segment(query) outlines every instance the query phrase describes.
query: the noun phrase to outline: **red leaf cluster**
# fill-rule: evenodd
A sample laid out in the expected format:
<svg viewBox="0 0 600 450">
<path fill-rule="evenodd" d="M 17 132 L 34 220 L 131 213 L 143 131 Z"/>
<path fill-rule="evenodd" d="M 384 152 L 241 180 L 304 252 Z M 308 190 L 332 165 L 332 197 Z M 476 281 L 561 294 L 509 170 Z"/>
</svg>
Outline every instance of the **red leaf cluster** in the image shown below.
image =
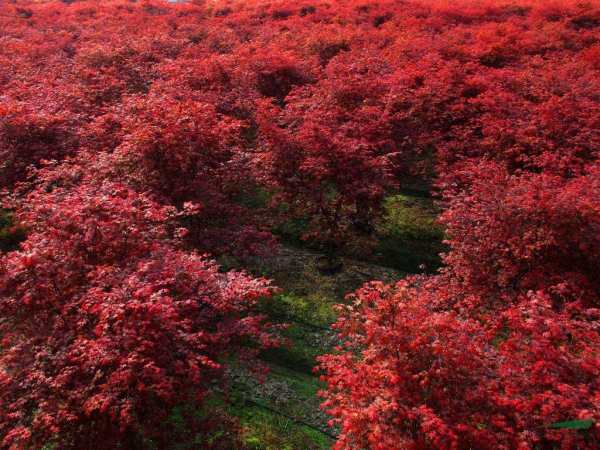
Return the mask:
<svg viewBox="0 0 600 450">
<path fill-rule="evenodd" d="M 18 218 L 30 231 L 20 250 L 1 258 L 0 301 L 2 348 L 0 367 L 2 373 L 0 423 L 4 446 L 19 448 L 23 445 L 38 447 L 54 441 L 62 448 L 90 448 L 98 441 L 109 447 L 119 443 L 138 448 L 140 436 L 160 442 L 168 437 L 163 424 L 171 409 L 177 405 L 201 402 L 209 387 L 220 379 L 223 357 L 241 352 L 249 340 L 268 346 L 275 341 L 260 316 L 251 315 L 253 303 L 270 293 L 269 283 L 237 272 L 221 273 L 213 262 L 197 254 L 177 250 L 168 237 L 175 213 L 122 184 L 106 181 L 65 188 L 53 188 L 50 193 L 35 191 L 28 196 Z"/>
<path fill-rule="evenodd" d="M 445 449 L 468 448 L 496 449 L 571 448 L 597 449 L 599 438 L 596 428 L 585 433 L 548 428 L 551 424 L 562 421 L 581 419 L 598 421 L 598 308 L 585 308 L 577 300 L 557 308 L 557 294 L 550 289 L 502 297 L 503 306 L 492 307 L 490 296 L 464 292 L 462 285 L 441 277 L 428 280 L 417 278 L 387 286 L 377 283 L 365 286 L 352 296 L 352 303 L 344 308 L 336 326 L 345 339 L 339 353 L 322 357 L 321 364 L 328 386 L 324 405 L 343 430 L 335 448 L 410 449 Z"/>
</svg>

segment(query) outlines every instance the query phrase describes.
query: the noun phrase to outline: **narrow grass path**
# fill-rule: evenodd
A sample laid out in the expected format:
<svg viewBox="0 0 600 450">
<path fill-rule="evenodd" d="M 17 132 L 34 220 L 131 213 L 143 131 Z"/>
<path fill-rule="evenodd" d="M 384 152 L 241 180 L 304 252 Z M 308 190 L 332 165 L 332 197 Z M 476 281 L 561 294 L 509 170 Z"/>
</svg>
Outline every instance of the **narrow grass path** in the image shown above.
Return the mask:
<svg viewBox="0 0 600 450">
<path fill-rule="evenodd" d="M 243 368 L 234 368 L 230 374 L 234 391 L 231 412 L 241 420 L 247 446 L 257 450 L 303 450 L 331 448 L 337 431 L 327 426 L 328 417 L 319 407 L 321 401 L 316 393 L 324 387 L 313 372 L 317 356 L 332 351 L 337 343 L 336 336 L 329 326 L 335 319 L 333 305 L 344 301 L 344 295 L 370 280 L 379 279 L 391 281 L 405 276 L 402 272 L 348 259 L 344 259 L 344 270 L 333 276 L 321 275 L 315 264 L 318 254 L 307 250 L 284 246 L 273 258 L 257 260 L 250 268 L 253 272 L 271 278 L 283 291 L 264 305 L 264 311 L 273 321 L 289 324 L 283 335 L 288 339 L 288 345 L 265 352 L 260 356 L 270 369 L 266 379 L 260 382 Z"/>
<path fill-rule="evenodd" d="M 343 271 L 327 277 L 317 270 L 316 263 L 319 254 L 302 247 L 299 236 L 302 232 L 297 223 L 279 230 L 281 237 L 287 244 L 278 253 L 268 258 L 258 258 L 247 267 L 252 273 L 270 278 L 282 291 L 262 307 L 272 321 L 289 324 L 284 333 L 289 345 L 262 353 L 261 357 L 271 370 L 262 384 L 244 369 L 235 367 L 230 374 L 233 386 L 230 412 L 239 418 L 243 428 L 245 442 L 252 450 L 318 450 L 331 448 L 337 431 L 327 426 L 328 416 L 321 411 L 318 391 L 324 387 L 313 370 L 318 356 L 332 351 L 337 343 L 335 334 L 329 326 L 335 321 L 334 305 L 345 301 L 345 296 L 368 281 L 375 280 L 390 282 L 401 279 L 408 273 L 435 271 L 440 263 L 439 253 L 445 249 L 442 243 L 443 232 L 434 220 L 438 212 L 431 197 L 420 194 L 403 193 L 388 197 L 382 219 L 376 226 L 377 245 L 371 253 L 358 248 L 356 254 L 371 254 L 366 261 L 349 258 L 343 259 Z"/>
</svg>

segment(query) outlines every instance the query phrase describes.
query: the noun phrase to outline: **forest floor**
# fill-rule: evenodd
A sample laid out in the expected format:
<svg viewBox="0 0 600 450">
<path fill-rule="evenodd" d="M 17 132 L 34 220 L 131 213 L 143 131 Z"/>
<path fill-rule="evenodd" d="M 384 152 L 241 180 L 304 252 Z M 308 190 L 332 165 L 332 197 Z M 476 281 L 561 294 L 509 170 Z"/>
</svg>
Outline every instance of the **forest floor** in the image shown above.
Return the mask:
<svg viewBox="0 0 600 450">
<path fill-rule="evenodd" d="M 283 291 L 268 302 L 265 309 L 272 321 L 289 324 L 283 335 L 289 340 L 288 345 L 262 353 L 262 358 L 270 369 L 266 379 L 260 382 L 243 368 L 232 369 L 234 391 L 232 412 L 240 418 L 244 427 L 246 442 L 251 448 L 272 450 L 279 449 L 321 449 L 330 448 L 336 432 L 327 426 L 328 416 L 322 412 L 319 406 L 321 401 L 317 394 L 322 385 L 313 371 L 317 356 L 333 350 L 337 340 L 329 325 L 335 320 L 334 305 L 343 302 L 345 294 L 354 290 L 366 282 L 372 280 L 394 281 L 404 276 L 403 272 L 347 258 L 343 258 L 343 270 L 334 275 L 322 275 L 316 267 L 318 253 L 288 246 L 280 249 L 276 256 L 258 261 L 250 270 L 272 279 Z"/>
<path fill-rule="evenodd" d="M 252 273 L 272 279 L 282 291 L 264 305 L 264 311 L 272 321 L 289 324 L 284 334 L 289 341 L 287 346 L 265 352 L 260 356 L 270 369 L 266 377 L 261 383 L 245 369 L 238 367 L 231 369 L 233 391 L 230 412 L 239 418 L 243 428 L 246 444 L 253 450 L 306 450 L 331 448 L 337 431 L 327 426 L 328 417 L 319 407 L 321 400 L 317 394 L 323 386 L 314 371 L 317 356 L 332 351 L 337 343 L 336 335 L 329 326 L 335 321 L 334 304 L 343 303 L 346 295 L 370 280 L 396 281 L 410 273 L 420 272 L 424 263 L 430 269 L 438 260 L 438 252 L 442 249 L 440 230 L 436 228 L 431 200 L 403 195 L 391 198 L 387 204 L 387 213 L 380 227 L 380 259 L 390 267 L 351 258 L 343 258 L 343 269 L 335 275 L 323 275 L 317 268 L 318 253 L 298 246 L 284 245 L 273 257 L 257 259 L 249 268 Z"/>
</svg>

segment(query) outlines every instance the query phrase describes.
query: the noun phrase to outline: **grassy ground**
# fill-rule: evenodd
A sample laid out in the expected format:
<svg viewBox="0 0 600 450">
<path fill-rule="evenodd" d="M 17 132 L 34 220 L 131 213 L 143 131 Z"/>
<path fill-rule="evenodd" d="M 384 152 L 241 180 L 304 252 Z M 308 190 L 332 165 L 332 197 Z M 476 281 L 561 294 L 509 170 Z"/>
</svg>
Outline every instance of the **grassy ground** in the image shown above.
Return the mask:
<svg viewBox="0 0 600 450">
<path fill-rule="evenodd" d="M 447 249 L 442 242 L 444 237 L 442 226 L 436 223 L 437 210 L 431 198 L 413 195 L 399 194 L 387 198 L 384 205 L 385 213 L 381 221 L 377 224 L 378 244 L 375 254 L 378 263 L 411 273 L 424 272 L 435 272 L 441 264 L 439 254 Z"/>
<path fill-rule="evenodd" d="M 242 424 L 246 444 L 254 450 L 302 450 L 331 448 L 336 431 L 327 427 L 328 418 L 319 408 L 318 390 L 323 387 L 312 371 L 318 355 L 329 352 L 336 344 L 336 335 L 328 328 L 335 319 L 333 305 L 344 301 L 344 296 L 369 280 L 394 281 L 410 273 L 435 270 L 440 264 L 438 253 L 443 250 L 443 232 L 435 222 L 436 210 L 431 200 L 424 196 L 400 194 L 388 198 L 385 205 L 385 215 L 377 227 L 378 246 L 374 256 L 365 262 L 344 257 L 342 271 L 332 276 L 322 275 L 316 268 L 317 253 L 297 245 L 283 247 L 278 254 L 267 259 L 258 259 L 249 267 L 252 272 L 272 278 L 283 291 L 262 307 L 272 320 L 290 324 L 284 335 L 289 339 L 289 346 L 263 353 L 262 358 L 271 370 L 264 383 L 260 383 L 240 368 L 232 370 L 234 400 L 229 412 L 238 417 Z"/>
<path fill-rule="evenodd" d="M 317 356 L 332 350 L 337 343 L 336 336 L 329 327 L 335 319 L 332 305 L 344 301 L 344 294 L 353 290 L 368 280 L 375 279 L 391 280 L 400 278 L 403 274 L 394 270 L 344 258 L 344 270 L 334 276 L 324 276 L 316 268 L 317 253 L 308 250 L 291 247 L 283 247 L 278 254 L 270 258 L 257 260 L 251 266 L 252 272 L 272 278 L 283 291 L 264 304 L 263 311 L 274 321 L 290 324 L 283 334 L 289 341 L 287 346 L 264 352 L 261 357 L 271 370 L 262 384 L 241 368 L 234 368 L 230 374 L 233 381 L 233 402 L 229 412 L 239 418 L 243 426 L 246 443 L 251 449 L 284 449 L 295 450 L 331 448 L 336 432 L 327 426 L 328 417 L 319 408 L 320 400 L 316 393 L 324 387 L 313 372 Z"/>
</svg>

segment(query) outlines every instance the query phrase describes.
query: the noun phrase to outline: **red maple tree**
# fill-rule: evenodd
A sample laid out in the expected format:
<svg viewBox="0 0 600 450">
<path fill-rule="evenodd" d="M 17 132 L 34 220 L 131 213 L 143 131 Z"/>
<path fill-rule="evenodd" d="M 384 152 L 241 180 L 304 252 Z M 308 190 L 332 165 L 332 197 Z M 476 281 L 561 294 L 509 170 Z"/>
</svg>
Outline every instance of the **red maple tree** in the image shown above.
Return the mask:
<svg viewBox="0 0 600 450">
<path fill-rule="evenodd" d="M 28 230 L 27 239 L 18 250 L 1 257 L 0 298 L 2 349 L 0 356 L 1 389 L 0 428 L 4 446 L 12 448 L 37 447 L 53 442 L 63 448 L 88 448 L 96 442 L 138 449 L 146 439 L 162 447 L 169 434 L 164 422 L 175 406 L 201 403 L 212 383 L 218 383 L 226 355 L 240 353 L 252 340 L 259 346 L 268 346 L 276 342 L 263 319 L 250 311 L 258 298 L 269 295 L 271 289 L 266 281 L 235 272 L 221 273 L 212 261 L 203 256 L 178 250 L 169 237 L 175 213 L 173 209 L 161 206 L 121 184 L 105 181 L 29 194 L 18 218 Z"/>
</svg>

